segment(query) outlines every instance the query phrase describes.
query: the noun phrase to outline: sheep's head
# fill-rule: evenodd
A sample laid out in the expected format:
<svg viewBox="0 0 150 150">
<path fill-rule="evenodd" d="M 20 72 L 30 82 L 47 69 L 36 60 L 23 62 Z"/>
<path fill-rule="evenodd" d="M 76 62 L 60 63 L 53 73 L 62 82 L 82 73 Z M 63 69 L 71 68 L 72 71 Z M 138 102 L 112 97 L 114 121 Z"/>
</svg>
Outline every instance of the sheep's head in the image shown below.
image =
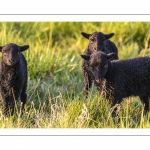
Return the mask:
<svg viewBox="0 0 150 150">
<path fill-rule="evenodd" d="M 106 76 L 108 69 L 108 62 L 113 56 L 114 58 L 115 53 L 112 53 L 106 54 L 100 51 L 94 53 L 90 56 L 85 55 L 81 55 L 82 58 L 88 61 L 89 61 L 89 69 L 92 74 L 94 77 L 96 82 L 99 83 L 100 83 L 101 80 Z"/>
<path fill-rule="evenodd" d="M 86 32 L 81 32 L 82 36 L 88 39 L 89 39 L 89 44 L 88 48 L 90 49 L 91 55 L 94 51 L 95 52 L 99 50 L 105 52 L 104 42 L 108 39 L 112 37 L 114 34 L 115 33 L 105 34 L 101 33 L 103 32 L 95 32 L 91 34 L 85 33 Z"/>
<path fill-rule="evenodd" d="M 17 63 L 18 63 L 20 58 L 20 54 L 23 50 L 24 51 L 29 48 L 29 45 L 19 46 L 15 44 L 11 43 L 8 43 L 10 44 L 6 44 L 5 46 L 0 46 L 0 52 L 2 52 L 2 60 L 5 64 L 9 66 L 13 66 Z"/>
</svg>

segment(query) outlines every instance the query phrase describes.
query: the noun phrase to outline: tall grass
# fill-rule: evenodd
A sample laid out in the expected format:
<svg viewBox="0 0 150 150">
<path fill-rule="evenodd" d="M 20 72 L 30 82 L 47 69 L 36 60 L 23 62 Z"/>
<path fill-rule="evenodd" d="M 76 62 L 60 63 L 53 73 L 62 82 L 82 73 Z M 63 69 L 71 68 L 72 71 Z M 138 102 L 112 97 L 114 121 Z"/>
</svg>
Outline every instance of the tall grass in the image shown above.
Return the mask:
<svg viewBox="0 0 150 150">
<path fill-rule="evenodd" d="M 14 116 L 8 117 L 3 116 L 2 112 L 0 111 L 0 127 L 3 128 L 149 128 L 150 126 L 149 122 L 150 118 L 149 114 L 143 116 L 143 107 L 140 101 L 137 97 L 131 97 L 124 100 L 121 104 L 119 115 L 119 120 L 111 117 L 111 110 L 109 101 L 105 99 L 97 93 L 96 87 L 92 88 L 91 94 L 87 99 L 84 95 L 83 88 L 83 77 L 81 68 L 82 60 L 80 56 L 84 51 L 88 43 L 88 40 L 82 37 L 80 33 L 83 31 L 89 33 L 96 31 L 101 31 L 105 33 L 115 32 L 115 34 L 111 39 L 117 46 L 119 50 L 119 58 L 121 59 L 132 58 L 140 56 L 150 56 L 150 50 L 149 44 L 150 36 L 150 22 L 0 22 L 0 45 L 4 45 L 11 42 L 20 45 L 29 44 L 30 46 L 29 50 L 25 51 L 24 54 L 28 63 L 28 87 L 27 91 L 28 97 L 26 108 L 26 112 L 22 115 L 20 113 L 20 102 L 18 102 L 16 111 Z M 2 105 L 0 102 L 0 110 L 2 110 Z"/>
</svg>

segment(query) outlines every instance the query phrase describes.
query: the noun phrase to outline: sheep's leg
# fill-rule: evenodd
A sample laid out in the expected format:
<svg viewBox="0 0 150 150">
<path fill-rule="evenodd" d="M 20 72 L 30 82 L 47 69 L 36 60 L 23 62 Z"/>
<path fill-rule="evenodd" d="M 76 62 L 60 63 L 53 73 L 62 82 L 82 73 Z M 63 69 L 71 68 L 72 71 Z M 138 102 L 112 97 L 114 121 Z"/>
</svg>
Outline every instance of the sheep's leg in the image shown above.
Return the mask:
<svg viewBox="0 0 150 150">
<path fill-rule="evenodd" d="M 12 99 L 12 97 L 8 96 L 6 97 L 2 97 L 3 103 L 3 113 L 4 115 L 8 115 L 8 111 L 12 116 L 14 112 L 14 103 Z"/>
<path fill-rule="evenodd" d="M 26 90 L 26 86 L 22 91 L 20 98 L 22 103 L 21 107 L 21 111 L 24 111 L 24 107 L 26 103 L 27 97 Z"/>
<path fill-rule="evenodd" d="M 144 113 L 146 113 L 150 111 L 150 96 L 140 96 L 140 98 L 142 102 L 144 105 Z"/>
<path fill-rule="evenodd" d="M 87 74 L 85 74 L 84 77 L 84 88 L 87 93 L 89 92 L 92 84 L 92 81 L 89 75 Z"/>
<path fill-rule="evenodd" d="M 26 93 L 22 93 L 21 96 L 21 100 L 22 104 L 21 107 L 21 111 L 24 111 L 25 103 L 26 105 L 27 94 Z"/>
<path fill-rule="evenodd" d="M 3 113 L 3 114 L 7 114 L 8 110 L 9 97 L 5 95 L 5 92 L 1 91 L 2 103 L 3 111 L 2 109 Z"/>
<path fill-rule="evenodd" d="M 18 109 L 17 108 L 17 101 L 19 97 L 19 93 L 18 90 L 17 90 L 14 88 L 11 89 L 12 96 L 10 98 L 10 106 L 11 110 L 11 114 L 12 116 L 14 112 L 14 108 Z"/>
<path fill-rule="evenodd" d="M 9 101 L 9 98 L 8 97 L 6 98 L 2 98 L 3 103 L 2 101 L 3 105 L 2 103 L 3 110 L 3 114 L 6 114 L 6 116 L 9 109 L 9 103 L 8 105 Z"/>
<path fill-rule="evenodd" d="M 88 66 L 89 68 L 87 61 L 83 61 L 82 70 L 83 70 L 84 82 L 84 90 L 86 91 L 87 95 L 90 89 L 92 84 L 92 80 L 90 76 L 90 74 L 88 70 Z"/>
<path fill-rule="evenodd" d="M 113 104 L 111 105 L 112 113 L 112 117 L 116 117 L 117 115 L 117 108 L 115 103 L 115 105 Z"/>
<path fill-rule="evenodd" d="M 120 105 L 119 105 L 122 100 L 123 99 L 119 100 L 115 100 L 114 97 L 112 100 L 111 98 L 112 105 L 111 103 L 112 115 L 113 117 L 118 116 L 120 108 Z"/>
<path fill-rule="evenodd" d="M 13 96 L 9 97 L 9 108 L 11 113 L 11 117 L 14 113 L 15 101 Z"/>
</svg>

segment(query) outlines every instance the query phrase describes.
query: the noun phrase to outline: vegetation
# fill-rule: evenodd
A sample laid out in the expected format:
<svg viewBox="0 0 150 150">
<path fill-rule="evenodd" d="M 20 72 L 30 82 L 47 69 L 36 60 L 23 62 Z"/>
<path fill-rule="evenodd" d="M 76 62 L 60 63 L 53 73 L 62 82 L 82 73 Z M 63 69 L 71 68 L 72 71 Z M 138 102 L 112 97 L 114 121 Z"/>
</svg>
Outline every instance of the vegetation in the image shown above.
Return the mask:
<svg viewBox="0 0 150 150">
<path fill-rule="evenodd" d="M 121 104 L 119 114 L 119 118 L 112 118 L 111 114 L 110 103 L 100 95 L 98 93 L 95 87 L 92 88 L 91 93 L 87 99 L 85 96 L 83 90 L 83 77 L 81 69 L 82 59 L 80 56 L 84 51 L 88 43 L 88 40 L 82 37 L 80 33 L 82 31 L 89 33 L 96 31 L 100 31 L 104 33 L 109 33 L 113 32 L 116 34 L 110 39 L 117 45 L 119 52 L 119 58 L 121 59 L 132 58 L 140 56 L 150 56 L 150 22 L 0 22 L 0 45 L 4 45 L 11 42 L 20 45 L 29 44 L 30 46 L 29 50 L 25 51 L 24 54 L 28 63 L 28 89 L 27 91 L 28 97 L 25 114 L 20 115 L 20 100 L 16 107 L 16 111 L 14 116 L 8 117 L 3 116 L 1 111 L 2 109 L 2 105 L 0 101 L 0 127 L 3 128 L 149 128 L 150 114 L 143 115 L 143 107 L 138 97 L 131 97 L 124 100 Z"/>
</svg>

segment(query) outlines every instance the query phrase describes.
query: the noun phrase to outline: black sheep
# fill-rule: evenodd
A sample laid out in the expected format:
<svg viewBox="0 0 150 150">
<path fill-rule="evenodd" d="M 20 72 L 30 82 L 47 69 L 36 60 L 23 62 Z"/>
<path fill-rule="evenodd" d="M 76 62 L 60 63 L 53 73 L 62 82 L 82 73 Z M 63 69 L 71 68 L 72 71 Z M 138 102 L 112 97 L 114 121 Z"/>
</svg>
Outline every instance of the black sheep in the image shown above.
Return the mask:
<svg viewBox="0 0 150 150">
<path fill-rule="evenodd" d="M 95 32 L 91 34 L 85 33 L 86 32 L 81 32 L 82 36 L 88 39 L 89 39 L 89 43 L 87 48 L 85 49 L 84 54 L 85 55 L 89 55 L 89 56 L 95 52 L 100 51 L 104 52 L 104 53 L 108 54 L 112 52 L 115 52 L 116 54 L 114 58 L 111 59 L 118 59 L 118 50 L 115 44 L 109 40 L 108 39 L 112 37 L 115 34 L 113 33 L 108 34 L 104 34 L 101 32 Z M 94 82 L 94 79 L 89 70 L 88 60 L 87 62 L 87 60 L 83 60 L 82 67 L 83 74 L 84 78 L 84 87 L 85 91 L 87 91 L 88 92 L 91 87 L 92 83 L 93 80 Z"/>
<path fill-rule="evenodd" d="M 90 70 L 95 79 L 98 88 L 106 98 L 110 99 L 113 107 L 116 103 L 120 103 L 123 99 L 124 98 L 126 98 L 130 96 L 139 96 L 141 101 L 144 103 L 145 107 L 144 106 L 145 112 L 146 112 L 150 111 L 150 57 L 140 57 L 131 59 L 121 60 L 116 60 L 110 61 L 111 59 L 115 54 L 115 53 L 106 54 L 100 51 L 95 53 L 90 56 L 85 55 L 81 55 L 83 59 L 89 61 Z"/>
<path fill-rule="evenodd" d="M 26 102 L 27 96 L 26 92 L 27 84 L 27 64 L 26 60 L 24 56 L 21 52 L 22 52 L 29 48 L 29 45 L 19 46 L 15 44 L 11 43 L 9 43 L 4 46 L 0 46 L 0 52 L 2 52 L 2 61 L 0 65 L 0 92 L 2 99 L 3 108 L 3 112 L 6 113 L 9 111 L 7 110 L 11 110 L 12 114 L 13 114 L 15 103 L 19 98 L 20 97 L 22 104 L 21 110 L 23 110 Z"/>
</svg>

